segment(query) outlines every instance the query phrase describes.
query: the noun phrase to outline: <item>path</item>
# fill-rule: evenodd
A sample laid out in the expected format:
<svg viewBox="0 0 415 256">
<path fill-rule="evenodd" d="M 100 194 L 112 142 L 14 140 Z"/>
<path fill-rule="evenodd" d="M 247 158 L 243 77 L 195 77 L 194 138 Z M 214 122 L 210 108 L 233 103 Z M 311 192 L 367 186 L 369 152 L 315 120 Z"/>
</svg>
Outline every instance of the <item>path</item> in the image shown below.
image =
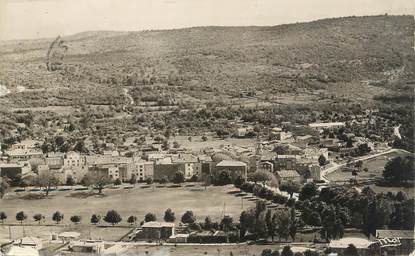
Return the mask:
<svg viewBox="0 0 415 256">
<path fill-rule="evenodd" d="M 133 105 L 135 105 L 135 102 L 131 95 L 129 94 L 129 90 L 127 88 L 123 88 L 124 94 L 129 100 L 131 102 L 128 104 Z"/>
<path fill-rule="evenodd" d="M 399 126 L 394 127 L 394 135 L 400 139 L 402 138 L 400 133 L 399 129 L 401 125 L 397 125 Z"/>
</svg>

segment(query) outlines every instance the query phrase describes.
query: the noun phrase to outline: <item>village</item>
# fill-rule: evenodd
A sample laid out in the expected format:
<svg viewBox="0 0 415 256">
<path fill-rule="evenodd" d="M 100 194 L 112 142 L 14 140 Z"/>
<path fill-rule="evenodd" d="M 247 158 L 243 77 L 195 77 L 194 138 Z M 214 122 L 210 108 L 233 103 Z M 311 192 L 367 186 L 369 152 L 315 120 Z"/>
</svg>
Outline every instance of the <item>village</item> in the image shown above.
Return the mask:
<svg viewBox="0 0 415 256">
<path fill-rule="evenodd" d="M 346 1 L 320 0 L 294 1 L 254 0 L 200 1 L 178 0 L 83 0 L 78 2 L 67 0 L 1 0 L 0 37 L 0 256 L 275 256 L 415 256 L 415 201 L 414 134 L 415 70 L 414 39 L 415 21 L 410 3 L 404 1 L 352 0 Z"/>
<path fill-rule="evenodd" d="M 105 145 L 101 153 L 65 152 L 44 152 L 43 141 L 32 139 L 22 140 L 2 151 L 0 170 L 4 206 L 0 210 L 0 217 L 5 234 L 1 234 L 3 250 L 10 249 L 6 255 L 38 255 L 46 252 L 58 255 L 76 255 L 83 253 L 110 255 L 137 255 L 140 251 L 144 256 L 159 245 L 177 249 L 179 245 L 206 244 L 205 256 L 217 244 L 229 244 L 229 252 L 239 250 L 235 244 L 253 242 L 258 253 L 266 254 L 274 240 L 274 234 L 279 236 L 278 248 L 293 251 L 303 255 L 319 255 L 325 251 L 329 255 L 340 255 L 352 245 L 363 255 L 372 255 L 379 250 L 380 239 L 400 238 L 395 242 L 402 253 L 411 251 L 413 240 L 413 230 L 399 230 L 377 229 L 375 234 L 366 238 L 346 220 L 341 227 L 340 235 L 318 236 L 316 232 L 324 216 L 308 221 L 304 219 L 305 209 L 297 205 L 304 200 L 305 194 L 312 186 L 315 194 L 330 189 L 354 189 L 360 192 L 369 187 L 378 192 L 384 192 L 378 185 L 384 165 L 394 157 L 407 156 L 409 152 L 399 149 L 393 149 L 388 141 L 379 142 L 350 133 L 351 122 L 333 122 L 311 123 L 302 127 L 287 122 L 268 130 L 266 135 L 252 137 L 254 127 L 244 125 L 237 129 L 232 140 L 221 140 L 212 147 L 199 147 L 191 149 L 179 145 L 173 136 L 172 141 L 155 137 L 148 139 L 142 137 L 121 145 Z M 193 193 L 204 190 L 209 196 L 216 196 L 221 214 L 203 215 L 207 210 L 202 207 L 198 211 L 205 222 L 198 222 L 193 214 L 197 209 L 190 203 L 183 208 L 183 216 L 176 219 L 171 209 L 176 205 L 167 203 L 175 198 L 163 200 L 164 193 L 177 193 Z M 116 204 L 108 198 L 115 195 L 125 197 L 125 203 L 130 204 L 129 198 L 147 197 L 159 202 L 157 214 L 150 203 L 141 215 L 119 216 L 125 206 Z M 251 227 L 243 223 L 243 215 L 250 212 L 249 207 L 275 216 L 276 225 L 281 227 L 286 220 L 287 230 L 280 233 L 269 224 L 265 225 L 268 231 L 258 230 L 258 223 Z M 64 218 L 71 210 L 65 210 L 65 199 L 70 209 L 83 200 L 106 200 L 107 212 L 98 212 L 100 206 L 96 205 L 96 211 Z M 26 200 L 53 200 L 44 206 L 54 213 L 35 207 L 24 208 Z M 7 206 L 7 201 L 23 200 L 22 208 L 13 212 Z M 41 225 L 57 227 L 56 232 L 38 233 Z M 202 145 L 215 138 L 203 136 L 198 143 Z M 371 112 L 368 118 L 360 117 L 360 122 L 371 122 Z M 197 143 L 197 138 L 185 138 L 188 143 Z M 161 215 L 166 208 L 163 221 L 157 220 L 156 215 Z M 68 194 L 76 198 L 72 207 Z M 91 236 L 91 230 L 91 226 L 99 235 Z M 116 226 L 121 226 L 116 232 L 110 231 Z M 290 235 L 292 244 L 285 243 Z M 31 217 L 37 224 L 30 224 Z M 161 193 L 153 197 L 150 193 Z M 12 220 L 15 214 L 17 222 Z M 234 209 L 226 211 L 226 207 Z"/>
</svg>

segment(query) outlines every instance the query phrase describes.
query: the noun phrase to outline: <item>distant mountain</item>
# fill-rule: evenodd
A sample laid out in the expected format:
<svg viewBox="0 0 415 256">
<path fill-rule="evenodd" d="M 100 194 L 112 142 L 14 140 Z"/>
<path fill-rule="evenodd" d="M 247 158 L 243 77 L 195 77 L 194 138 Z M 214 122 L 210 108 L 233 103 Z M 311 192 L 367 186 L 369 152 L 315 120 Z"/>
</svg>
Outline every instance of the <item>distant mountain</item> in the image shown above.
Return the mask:
<svg viewBox="0 0 415 256">
<path fill-rule="evenodd" d="M 143 80 L 192 86 L 203 86 L 233 89 L 235 88 L 250 89 L 274 88 L 284 90 L 305 84 L 346 82 L 363 81 L 374 84 L 397 79 L 414 80 L 414 34 L 415 24 L 413 16 L 383 16 L 333 18 L 306 23 L 300 23 L 267 27 L 198 27 L 182 29 L 132 32 L 85 32 L 62 38 L 69 49 L 63 59 L 65 70 L 52 73 L 47 72 L 44 65 L 47 51 L 53 39 L 10 41 L 0 42 L 0 83 L 12 86 L 20 84 L 35 88 L 47 86 L 52 83 L 56 86 L 76 86 L 83 81 L 90 83 L 109 83 L 121 85 L 141 83 Z M 294 78 L 305 83 L 293 82 Z"/>
</svg>

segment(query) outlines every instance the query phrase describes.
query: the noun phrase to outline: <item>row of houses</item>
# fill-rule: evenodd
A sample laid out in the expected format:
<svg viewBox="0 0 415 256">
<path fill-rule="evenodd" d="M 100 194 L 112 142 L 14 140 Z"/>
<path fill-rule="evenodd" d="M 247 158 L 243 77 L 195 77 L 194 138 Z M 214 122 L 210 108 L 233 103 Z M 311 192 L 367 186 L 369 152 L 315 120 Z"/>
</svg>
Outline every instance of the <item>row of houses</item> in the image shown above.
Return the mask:
<svg viewBox="0 0 415 256">
<path fill-rule="evenodd" d="M 73 151 L 65 153 L 54 153 L 42 154 L 31 157 L 23 158 L 17 158 L 13 157 L 7 152 L 9 158 L 7 162 L 0 162 L 0 177 L 6 176 L 13 179 L 19 175 L 23 177 L 37 174 L 40 175 L 52 173 L 64 183 L 69 176 L 79 182 L 87 173 L 97 176 L 104 176 L 114 180 L 118 179 L 127 181 L 133 178 L 139 181 L 144 181 L 149 178 L 156 180 L 166 179 L 171 180 L 177 172 L 183 173 L 186 180 L 195 179 L 202 179 L 208 176 L 217 175 L 221 171 L 228 171 L 231 177 L 235 178 L 239 176 L 247 179 L 247 166 L 244 162 L 234 161 L 214 162 L 210 156 L 206 155 L 197 155 L 186 153 L 171 154 L 163 152 L 151 152 L 147 153 L 142 156 L 122 156 L 116 151 L 105 152 L 104 154 L 82 154 Z M 21 150 L 38 150 L 35 148 L 17 148 L 10 151 Z"/>
<path fill-rule="evenodd" d="M 219 148 L 205 150 L 204 153 L 196 154 L 189 153 L 185 150 L 172 151 L 152 150 L 144 151 L 127 156 L 115 150 L 105 151 L 101 154 L 82 154 L 75 152 L 43 154 L 39 147 L 40 141 L 27 140 L 14 145 L 5 153 L 8 157 L 7 162 L 0 163 L 0 176 L 7 176 L 12 178 L 18 175 L 28 175 L 53 173 L 64 183 L 69 176 L 79 181 L 88 173 L 107 177 L 114 180 L 119 179 L 125 181 L 134 178 L 140 182 L 150 178 L 157 181 L 164 179 L 172 180 L 176 172 L 182 172 L 186 180 L 196 179 L 203 180 L 208 176 L 216 175 L 225 170 L 232 179 L 240 176 L 246 179 L 249 172 L 254 172 L 258 170 L 264 170 L 274 173 L 278 179 L 280 184 L 289 180 L 300 182 L 321 179 L 320 168 L 318 158 L 322 156 L 329 160 L 329 153 L 327 148 L 308 146 L 313 140 L 313 136 L 302 136 L 294 138 L 290 136 L 288 140 L 283 140 L 259 142 L 251 147 L 245 147 L 230 145 L 224 145 Z M 216 153 L 226 154 L 229 158 L 219 159 L 212 159 Z M 283 133 L 282 129 L 276 128 L 272 130 L 276 134 Z M 230 160 L 239 159 L 240 161 Z"/>
</svg>

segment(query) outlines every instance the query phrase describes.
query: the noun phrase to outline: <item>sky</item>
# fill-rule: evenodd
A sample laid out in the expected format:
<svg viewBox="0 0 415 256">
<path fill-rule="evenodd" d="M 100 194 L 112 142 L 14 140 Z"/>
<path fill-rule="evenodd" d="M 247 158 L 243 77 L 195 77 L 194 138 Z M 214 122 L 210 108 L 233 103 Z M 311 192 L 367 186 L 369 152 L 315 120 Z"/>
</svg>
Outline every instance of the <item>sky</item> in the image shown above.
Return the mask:
<svg viewBox="0 0 415 256">
<path fill-rule="evenodd" d="M 223 26 L 274 25 L 315 20 L 325 18 L 356 15 L 357 16 L 386 14 L 415 14 L 415 0 L 0 0 L 0 40 L 25 39 L 52 37 L 59 35 L 69 35 L 85 31 L 107 30 L 120 31 L 135 31 L 151 29 L 167 29 L 200 26 Z"/>
</svg>

